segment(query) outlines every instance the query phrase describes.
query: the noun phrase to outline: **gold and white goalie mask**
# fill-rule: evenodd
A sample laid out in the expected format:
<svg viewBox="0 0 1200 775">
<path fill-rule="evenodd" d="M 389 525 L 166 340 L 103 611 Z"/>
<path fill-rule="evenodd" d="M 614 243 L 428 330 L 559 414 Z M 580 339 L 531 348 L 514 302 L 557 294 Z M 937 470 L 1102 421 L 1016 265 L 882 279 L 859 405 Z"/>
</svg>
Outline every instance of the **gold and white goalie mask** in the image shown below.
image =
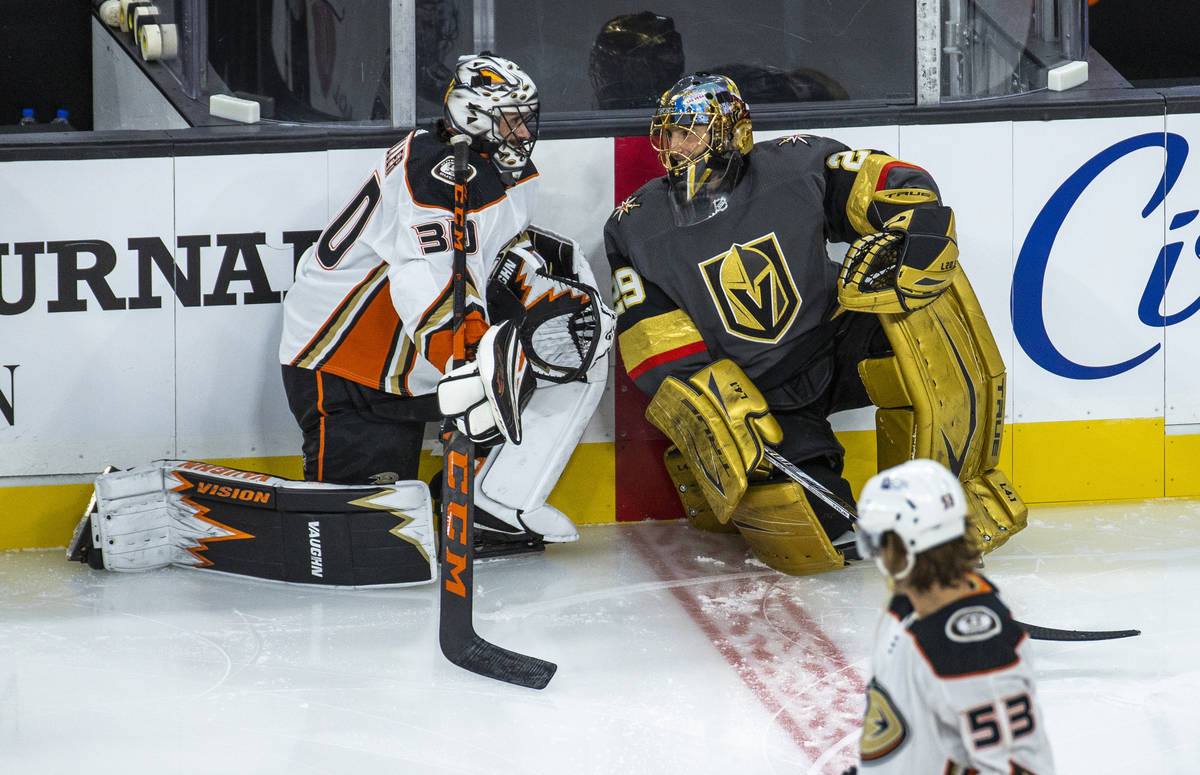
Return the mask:
<svg viewBox="0 0 1200 775">
<path fill-rule="evenodd" d="M 719 75 L 698 73 L 685 76 L 662 95 L 651 121 L 650 142 L 667 173 L 673 216 L 677 226 L 690 226 L 718 215 L 727 209 L 729 196 L 739 179 L 745 158 L 754 144 L 749 108 L 732 79 Z"/>
<path fill-rule="evenodd" d="M 518 321 L 519 334 L 525 353 L 537 378 L 561 383 L 583 379 L 589 368 L 612 347 L 616 316 L 602 301 L 590 268 L 577 243 L 541 228 L 531 226 L 500 253 L 490 276 L 487 294 L 489 317 L 493 323 L 506 320 Z"/>
</svg>

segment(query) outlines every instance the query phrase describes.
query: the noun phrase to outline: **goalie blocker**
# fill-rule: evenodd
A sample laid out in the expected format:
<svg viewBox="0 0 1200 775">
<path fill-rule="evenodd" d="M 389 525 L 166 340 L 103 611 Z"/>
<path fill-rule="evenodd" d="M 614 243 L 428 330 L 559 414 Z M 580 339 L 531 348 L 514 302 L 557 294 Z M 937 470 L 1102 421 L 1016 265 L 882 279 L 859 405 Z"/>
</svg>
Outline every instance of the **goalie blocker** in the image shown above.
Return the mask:
<svg viewBox="0 0 1200 775">
<path fill-rule="evenodd" d="M 124 471 L 101 474 L 95 482 L 95 508 L 83 517 L 68 548 L 68 558 L 111 571 L 143 571 L 174 565 L 279 581 L 338 587 L 394 586 L 427 583 L 435 577 L 436 535 L 428 487 L 420 481 L 407 481 L 385 486 L 350 486 L 294 481 L 251 472 L 192 461 L 163 460 Z"/>
</svg>

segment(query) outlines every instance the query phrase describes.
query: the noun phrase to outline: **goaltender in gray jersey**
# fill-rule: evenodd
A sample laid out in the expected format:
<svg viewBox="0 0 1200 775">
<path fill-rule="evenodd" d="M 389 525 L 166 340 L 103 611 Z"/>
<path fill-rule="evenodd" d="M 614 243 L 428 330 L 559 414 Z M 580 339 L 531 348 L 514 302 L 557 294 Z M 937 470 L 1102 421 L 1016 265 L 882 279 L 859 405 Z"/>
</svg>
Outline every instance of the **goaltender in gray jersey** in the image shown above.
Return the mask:
<svg viewBox="0 0 1200 775">
<path fill-rule="evenodd" d="M 674 223 L 668 177 L 653 179 L 619 205 L 605 228 L 606 246 L 614 265 L 615 293 L 623 319 L 621 342 L 626 363 L 639 386 L 651 393 L 665 375 L 684 378 L 709 361 L 727 358 L 735 360 L 760 389 L 769 389 L 807 371 L 826 354 L 835 302 L 838 267 L 827 255 L 826 241 L 849 242 L 858 236 L 843 214 L 826 212 L 837 192 L 826 160 L 850 149 L 829 138 L 798 135 L 756 144 L 740 180 L 719 208 L 733 217 L 715 217 L 680 230 Z M 669 314 L 672 308 L 685 312 L 695 329 L 675 328 L 669 320 L 655 321 L 655 315 Z"/>
<path fill-rule="evenodd" d="M 811 499 L 767 464 L 768 447 L 842 502 L 853 502 L 852 486 L 843 475 L 845 452 L 828 419 L 832 413 L 875 404 L 878 458 L 881 467 L 918 455 L 941 460 L 966 483 L 973 533 L 986 548 L 998 546 L 1025 526 L 1025 507 L 997 465 L 1003 423 L 1004 363 L 973 292 L 959 266 L 954 214 L 927 170 L 875 149 L 852 149 L 830 138 L 799 134 L 754 144 L 749 109 L 733 80 L 718 74 L 698 73 L 683 78 L 661 97 L 650 123 L 650 140 L 667 174 L 644 185 L 616 207 L 604 226 L 621 356 L 629 376 L 651 399 L 645 416 L 676 445 L 666 453 L 665 465 L 695 527 L 739 532 L 765 564 L 791 574 L 815 573 L 843 567 L 851 520 L 821 498 Z M 840 267 L 829 257 L 829 244 L 849 243 Z"/>
</svg>

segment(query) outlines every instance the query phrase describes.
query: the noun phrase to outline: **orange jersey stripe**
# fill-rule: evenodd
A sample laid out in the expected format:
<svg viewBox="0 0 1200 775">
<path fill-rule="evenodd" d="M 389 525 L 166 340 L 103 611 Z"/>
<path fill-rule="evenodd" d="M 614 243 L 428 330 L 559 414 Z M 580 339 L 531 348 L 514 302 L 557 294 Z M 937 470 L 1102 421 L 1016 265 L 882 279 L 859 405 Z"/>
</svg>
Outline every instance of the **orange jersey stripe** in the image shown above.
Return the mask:
<svg viewBox="0 0 1200 775">
<path fill-rule="evenodd" d="M 385 281 L 354 322 L 353 326 L 321 368 L 365 385 L 376 387 L 381 385 L 386 375 L 391 343 L 402 334 L 400 319 L 392 303 L 389 288 L 389 282 Z"/>
</svg>

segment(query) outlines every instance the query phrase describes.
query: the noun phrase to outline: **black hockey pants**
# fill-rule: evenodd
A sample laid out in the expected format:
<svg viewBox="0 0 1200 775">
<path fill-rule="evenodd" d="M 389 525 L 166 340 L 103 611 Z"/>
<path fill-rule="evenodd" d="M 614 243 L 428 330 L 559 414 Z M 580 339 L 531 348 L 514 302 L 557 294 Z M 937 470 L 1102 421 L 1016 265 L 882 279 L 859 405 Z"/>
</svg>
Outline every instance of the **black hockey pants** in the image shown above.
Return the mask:
<svg viewBox="0 0 1200 775">
<path fill-rule="evenodd" d="M 343 484 L 387 483 L 393 480 L 412 480 L 418 478 L 418 466 L 426 422 L 441 420 L 434 395 L 411 397 L 396 396 L 326 373 L 284 365 L 281 371 L 290 408 L 303 434 L 304 475 L 306 480 Z"/>
</svg>

